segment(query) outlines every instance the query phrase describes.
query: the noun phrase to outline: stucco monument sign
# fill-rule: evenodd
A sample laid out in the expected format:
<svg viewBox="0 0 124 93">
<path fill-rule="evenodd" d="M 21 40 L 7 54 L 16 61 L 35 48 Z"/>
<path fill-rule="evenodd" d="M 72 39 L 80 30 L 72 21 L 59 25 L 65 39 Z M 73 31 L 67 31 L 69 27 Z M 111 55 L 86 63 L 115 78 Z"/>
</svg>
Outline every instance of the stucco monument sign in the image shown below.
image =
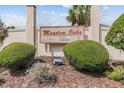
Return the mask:
<svg viewBox="0 0 124 93">
<path fill-rule="evenodd" d="M 70 26 L 60 26 L 62 27 L 58 26 L 54 26 L 52 27 L 41 27 L 40 30 L 40 39 L 41 43 L 66 43 L 76 40 L 82 40 L 84 38 L 83 33 L 83 26 L 72 26 L 74 27 Z"/>
<path fill-rule="evenodd" d="M 27 8 L 27 24 L 26 28 L 27 26 L 26 30 L 27 34 L 26 33 L 27 37 L 26 35 L 27 39 L 27 42 L 33 45 L 35 45 L 36 48 L 38 44 L 37 39 L 36 23 L 36 6 L 32 5 L 28 5 Z M 54 35 L 54 33 L 49 35 L 50 34 L 46 35 L 42 34 L 43 32 L 43 30 L 48 30 L 49 28 L 47 27 L 42 27 L 40 30 L 41 34 L 40 35 L 40 42 L 59 42 L 57 41 L 62 42 L 71 42 L 69 41 L 73 40 L 77 38 L 80 39 L 84 37 L 80 37 L 84 34 L 82 32 L 82 35 L 77 34 L 76 36 L 76 34 L 70 35 L 72 34 L 64 35 L 64 32 L 60 35 L 61 34 L 57 35 L 59 34 Z M 95 41 L 99 42 L 99 6 L 93 5 L 91 8 L 91 23 L 90 21 L 91 25 L 91 39 Z M 59 31 L 70 31 L 72 27 L 64 27 L 65 30 L 63 30 L 63 26 L 62 29 L 58 27 L 50 27 L 50 32 L 52 30 L 56 31 L 54 29 L 54 28 L 57 29 L 61 30 Z M 84 29 L 81 27 L 78 28 L 82 30 L 78 30 L 81 31 Z M 73 32 L 74 30 L 77 27 L 73 27 Z M 62 39 L 60 38 L 64 38 L 64 40 Z M 96 15 L 97 13 L 97 17 Z M 75 36 L 76 38 L 74 38 Z M 67 29 L 69 30 L 66 30 Z"/>
</svg>

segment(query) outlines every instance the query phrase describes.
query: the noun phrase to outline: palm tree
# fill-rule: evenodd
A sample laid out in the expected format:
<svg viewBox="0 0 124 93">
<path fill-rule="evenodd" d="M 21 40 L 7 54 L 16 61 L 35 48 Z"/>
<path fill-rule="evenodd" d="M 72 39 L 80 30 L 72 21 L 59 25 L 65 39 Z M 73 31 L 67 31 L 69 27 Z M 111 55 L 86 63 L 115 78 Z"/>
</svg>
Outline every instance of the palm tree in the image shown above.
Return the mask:
<svg viewBox="0 0 124 93">
<path fill-rule="evenodd" d="M 76 24 L 76 16 L 74 10 L 70 9 L 69 12 L 69 16 L 67 16 L 67 20 L 72 23 L 72 26 Z"/>
<path fill-rule="evenodd" d="M 67 16 L 67 20 L 72 23 L 72 27 L 74 25 L 78 25 L 78 26 L 82 25 L 89 26 L 90 24 L 90 7 L 92 6 L 88 5 L 73 5 L 72 9 L 69 9 L 69 15 Z"/>
</svg>

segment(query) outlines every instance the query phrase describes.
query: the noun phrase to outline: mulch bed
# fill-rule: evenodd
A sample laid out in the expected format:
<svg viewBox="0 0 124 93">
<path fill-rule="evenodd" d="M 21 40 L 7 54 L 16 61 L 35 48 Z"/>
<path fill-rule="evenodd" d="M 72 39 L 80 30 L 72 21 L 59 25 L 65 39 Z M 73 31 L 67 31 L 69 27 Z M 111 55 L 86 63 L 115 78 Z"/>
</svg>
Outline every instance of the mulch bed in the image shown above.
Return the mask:
<svg viewBox="0 0 124 93">
<path fill-rule="evenodd" d="M 92 74 L 85 72 L 87 73 L 82 73 L 76 70 L 71 66 L 70 66 L 66 60 L 65 59 L 65 64 L 60 66 L 56 66 L 56 65 L 54 66 L 55 72 L 55 73 L 57 76 L 57 82 L 55 83 L 44 83 L 38 84 L 35 82 L 30 82 L 32 78 L 28 75 L 23 73 L 16 73 L 15 75 L 11 75 L 8 70 L 5 71 L 1 73 L 2 75 L 5 79 L 5 83 L 3 83 L 0 87 L 9 88 L 7 87 L 12 88 L 42 88 L 44 87 L 49 88 L 95 88 L 93 87 L 102 88 L 123 88 L 124 86 L 124 84 L 122 84 L 118 82 L 112 80 L 102 75 Z M 47 61 L 45 62 L 51 63 L 51 59 L 47 57 L 43 57 L 41 58 Z"/>
</svg>

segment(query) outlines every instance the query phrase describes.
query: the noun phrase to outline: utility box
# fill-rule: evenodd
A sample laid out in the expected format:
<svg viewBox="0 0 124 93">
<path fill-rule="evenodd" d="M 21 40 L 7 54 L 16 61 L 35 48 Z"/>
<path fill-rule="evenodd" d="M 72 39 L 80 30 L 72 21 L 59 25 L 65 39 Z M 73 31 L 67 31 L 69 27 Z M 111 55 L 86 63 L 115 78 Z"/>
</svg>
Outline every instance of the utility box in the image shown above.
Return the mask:
<svg viewBox="0 0 124 93">
<path fill-rule="evenodd" d="M 55 57 L 54 55 L 53 60 L 53 64 L 56 65 L 63 65 L 64 62 L 63 61 L 61 57 Z"/>
</svg>

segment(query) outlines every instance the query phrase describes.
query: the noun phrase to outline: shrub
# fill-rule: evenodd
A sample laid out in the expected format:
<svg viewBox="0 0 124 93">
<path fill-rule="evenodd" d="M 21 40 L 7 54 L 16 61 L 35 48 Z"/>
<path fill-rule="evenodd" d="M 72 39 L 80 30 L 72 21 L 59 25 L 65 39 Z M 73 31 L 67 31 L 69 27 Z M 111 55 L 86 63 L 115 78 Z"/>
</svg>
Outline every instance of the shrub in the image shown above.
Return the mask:
<svg viewBox="0 0 124 93">
<path fill-rule="evenodd" d="M 5 81 L 4 77 L 0 75 L 0 85 L 5 82 Z"/>
<path fill-rule="evenodd" d="M 78 40 L 80 41 L 75 41 L 66 45 L 64 48 L 64 53 L 67 58 L 70 62 L 70 64 L 74 66 L 76 69 L 81 70 L 85 70 L 93 72 L 94 71 L 103 71 L 107 68 L 108 64 L 107 63 L 109 58 L 109 54 L 105 47 L 99 43 L 95 42 L 96 41 L 84 40 Z"/>
<path fill-rule="evenodd" d="M 16 42 L 14 43 L 13 43 L 7 46 L 1 51 L 0 56 L 0 65 L 10 68 L 16 70 L 14 69 L 18 69 L 22 67 L 26 67 L 27 65 L 31 63 L 31 61 L 35 54 L 36 48 L 31 45 L 26 43 Z"/>
<path fill-rule="evenodd" d="M 31 69 L 26 72 L 30 73 L 28 74 L 32 76 L 34 82 L 35 81 L 39 83 L 44 82 L 55 82 L 56 81 L 56 77 L 55 77 L 52 65 L 43 63 L 35 63 Z"/>
<path fill-rule="evenodd" d="M 8 36 L 8 27 L 3 23 L 1 19 L 0 20 L 0 43 L 3 43 L 4 39 Z"/>
<path fill-rule="evenodd" d="M 113 71 L 107 71 L 106 73 L 107 77 L 112 78 L 114 80 L 119 81 L 123 83 L 124 83 L 124 66 L 118 66 L 114 68 Z"/>
<path fill-rule="evenodd" d="M 124 51 L 124 24 L 123 26 L 124 22 L 124 14 L 123 14 L 116 20 L 115 21 L 112 25 L 109 32 L 107 34 L 105 40 L 107 44 L 119 49 L 123 49 Z"/>
</svg>

